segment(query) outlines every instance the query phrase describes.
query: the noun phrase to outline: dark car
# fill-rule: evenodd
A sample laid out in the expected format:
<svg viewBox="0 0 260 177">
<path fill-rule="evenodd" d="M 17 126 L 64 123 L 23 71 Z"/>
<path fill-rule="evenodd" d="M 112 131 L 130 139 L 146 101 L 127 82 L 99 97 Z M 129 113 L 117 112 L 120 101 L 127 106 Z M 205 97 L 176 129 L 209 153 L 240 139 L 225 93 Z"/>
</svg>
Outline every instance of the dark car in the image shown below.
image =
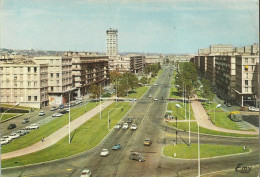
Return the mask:
<svg viewBox="0 0 260 177">
<path fill-rule="evenodd" d="M 136 161 L 144 162 L 145 160 L 143 156 L 139 153 L 138 152 L 134 152 L 130 154 L 129 159 L 132 160 L 138 160 Z"/>
<path fill-rule="evenodd" d="M 16 128 L 16 124 L 10 124 L 7 129 L 12 129 Z"/>
<path fill-rule="evenodd" d="M 64 107 L 64 105 L 62 104 L 60 105 L 59 105 L 58 109 L 63 109 Z"/>
<path fill-rule="evenodd" d="M 30 118 L 25 118 L 22 122 L 22 124 L 26 124 L 26 123 L 30 122 L 29 119 Z"/>
<path fill-rule="evenodd" d="M 128 118 L 127 121 L 127 123 L 132 123 L 132 118 Z"/>
<path fill-rule="evenodd" d="M 227 104 L 227 107 L 231 107 L 231 103 L 227 102 L 226 106 Z"/>
<path fill-rule="evenodd" d="M 67 114 L 68 112 L 66 110 L 62 110 L 60 111 L 58 112 L 62 114 Z"/>
<path fill-rule="evenodd" d="M 121 149 L 121 145 L 119 144 L 117 144 L 113 146 L 112 150 L 117 150 Z"/>
</svg>

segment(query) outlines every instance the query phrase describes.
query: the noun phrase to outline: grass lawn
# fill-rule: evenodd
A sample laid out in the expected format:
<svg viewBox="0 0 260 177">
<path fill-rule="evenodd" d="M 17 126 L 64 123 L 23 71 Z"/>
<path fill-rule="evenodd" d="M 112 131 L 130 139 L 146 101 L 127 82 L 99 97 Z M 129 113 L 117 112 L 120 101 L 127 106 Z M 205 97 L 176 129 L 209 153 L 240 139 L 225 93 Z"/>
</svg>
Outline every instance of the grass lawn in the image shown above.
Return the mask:
<svg viewBox="0 0 260 177">
<path fill-rule="evenodd" d="M 253 135 L 239 134 L 223 132 L 207 129 L 203 127 L 200 127 L 200 133 L 214 135 L 226 136 L 239 137 L 257 137 L 257 135 Z M 183 130 L 188 131 L 189 129 L 189 123 L 187 122 L 178 122 L 177 126 L 178 126 L 177 128 Z M 198 131 L 198 127 L 196 122 L 191 122 L 191 128 L 190 126 L 191 132 L 197 133 Z M 176 127 L 176 123 L 174 122 L 169 122 L 171 123 L 166 123 L 169 125 L 175 128 L 176 128 Z"/>
<path fill-rule="evenodd" d="M 27 155 L 15 158 L 4 160 L 2 160 L 2 167 L 16 166 L 15 161 L 17 161 L 21 164 L 30 164 L 47 161 L 65 157 L 69 156 L 85 151 L 94 147 L 101 142 L 101 141 L 108 133 L 108 120 L 107 122 L 108 115 L 108 111 L 114 108 L 116 108 L 116 103 L 113 103 L 105 109 L 102 113 L 102 119 L 99 118 L 99 113 L 79 127 L 71 134 L 73 138 L 70 145 L 68 142 L 68 136 L 64 137 L 64 138 L 54 145 L 50 147 L 40 151 Z M 124 102 L 119 102 L 117 107 L 121 109 L 116 109 L 112 111 L 110 111 L 109 116 L 111 120 L 111 128 L 126 114 L 131 107 L 130 103 Z M 122 113 L 121 107 L 123 107 L 123 111 Z"/>
<path fill-rule="evenodd" d="M 149 87 L 145 86 L 141 87 L 140 87 L 135 90 L 135 92 L 131 93 L 130 91 L 128 95 L 129 97 L 130 98 L 140 98 Z"/>
<path fill-rule="evenodd" d="M 182 98 L 182 96 L 183 95 L 179 94 L 178 90 L 174 85 L 171 89 L 169 97 L 172 98 Z"/>
<path fill-rule="evenodd" d="M 243 146 L 226 145 L 208 144 L 200 144 L 200 158 L 207 158 L 219 156 L 228 155 L 234 154 L 241 153 L 249 152 L 250 150 L 249 148 L 243 149 Z M 165 146 L 163 151 L 164 155 L 169 156 L 175 158 L 192 159 L 197 159 L 198 157 L 198 144 L 191 144 L 191 146 L 190 147 L 185 144 L 179 144 L 175 146 L 173 145 L 169 145 Z M 176 153 L 176 156 L 174 157 L 174 153 Z"/>
<path fill-rule="evenodd" d="M 20 113 L 6 113 L 4 114 L 0 114 L 0 118 L 2 115 L 1 122 L 5 120 L 20 114 L 20 115 L 24 115 Z"/>
<path fill-rule="evenodd" d="M 171 103 L 168 103 L 167 110 L 171 110 L 172 112 L 172 114 L 175 118 L 177 115 L 178 119 L 179 120 L 185 120 L 185 110 L 183 109 L 181 109 L 184 108 L 184 107 L 182 102 L 175 102 Z M 188 121 L 189 119 L 189 104 L 185 105 L 187 106 L 186 115 Z M 193 114 L 192 105 L 190 108 L 191 112 L 191 120 L 195 120 L 195 118 L 192 114 Z M 181 106 L 182 108 L 181 108 L 177 108 L 176 105 L 176 104 L 180 104 Z"/>
<path fill-rule="evenodd" d="M 42 137 L 46 137 L 67 124 L 68 124 L 68 118 L 69 114 L 66 114 L 61 117 L 57 118 L 50 122 L 42 126 L 38 129 L 37 130 L 33 130 L 28 134 L 18 139 L 13 140 L 13 142 L 3 146 L 2 149 L 2 153 L 4 153 L 14 151 L 23 148 L 27 147 L 41 140 Z M 71 121 L 74 120 L 85 113 L 85 105 L 80 107 L 75 108 L 71 108 Z M 92 102 L 87 104 L 87 112 L 95 107 L 96 107 L 96 103 Z"/>
<path fill-rule="evenodd" d="M 207 110 L 212 110 L 209 113 L 210 118 L 213 123 L 214 121 L 216 126 L 228 129 L 237 130 L 245 130 L 243 129 L 242 129 L 233 121 L 228 117 L 229 113 L 228 112 L 224 112 L 221 108 L 216 108 L 215 111 L 215 119 L 214 116 L 214 112 L 213 108 L 214 108 L 218 105 L 215 103 L 209 104 L 203 103 L 202 104 L 206 111 Z M 256 131 L 253 129 L 249 129 L 246 131 Z"/>
<path fill-rule="evenodd" d="M 16 106 L 13 108 L 19 109 L 23 109 L 28 110 L 32 108 L 30 107 L 20 106 Z M 4 104 L 0 104 L 0 107 L 9 107 L 7 108 L 12 107 L 15 105 Z M 36 109 L 38 108 L 33 108 Z"/>
</svg>

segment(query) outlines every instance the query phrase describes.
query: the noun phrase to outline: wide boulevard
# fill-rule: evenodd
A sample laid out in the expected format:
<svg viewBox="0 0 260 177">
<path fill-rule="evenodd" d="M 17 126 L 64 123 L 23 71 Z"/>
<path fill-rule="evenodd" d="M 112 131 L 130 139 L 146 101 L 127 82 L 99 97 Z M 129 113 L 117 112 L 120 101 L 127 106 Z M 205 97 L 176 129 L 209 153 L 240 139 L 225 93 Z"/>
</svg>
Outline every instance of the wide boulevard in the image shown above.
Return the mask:
<svg viewBox="0 0 260 177">
<path fill-rule="evenodd" d="M 133 118 L 133 123 L 137 124 L 138 128 L 134 131 L 129 128 L 126 130 L 121 129 L 117 130 L 112 130 L 104 140 L 95 148 L 80 154 L 70 157 L 50 162 L 32 165 L 24 167 L 4 169 L 2 170 L 3 176 L 10 177 L 14 176 L 53 177 L 73 177 L 80 176 L 83 169 L 86 168 L 92 171 L 93 176 L 102 177 L 111 177 L 115 176 L 122 177 L 167 176 L 198 176 L 198 160 L 193 160 L 173 159 L 163 155 L 163 147 L 168 144 L 173 144 L 175 137 L 175 129 L 166 126 L 164 122 L 164 117 L 167 107 L 167 102 L 165 98 L 168 98 L 170 90 L 170 84 L 172 80 L 172 70 L 167 67 L 158 78 L 155 85 L 152 85 L 147 91 L 135 104 L 121 122 L 125 122 L 127 118 Z M 253 138 L 240 138 L 224 137 L 204 135 L 200 135 L 200 143 L 221 144 L 245 146 L 250 148 L 252 152 L 244 154 L 217 158 L 201 159 L 201 175 L 212 172 L 231 169 L 233 172 L 239 163 L 249 166 L 253 166 L 258 164 L 258 140 Z M 145 158 L 145 162 L 134 161 L 129 159 L 130 152 L 140 152 Z M 182 143 L 188 139 L 188 132 L 178 132 L 178 143 Z M 106 157 L 100 157 L 100 151 L 105 148 L 109 150 L 110 154 Z M 150 138 L 154 141 L 151 146 L 144 146 L 143 143 L 146 138 Z M 112 148 L 114 144 L 122 144 L 122 149 L 113 152 Z M 192 143 L 197 143 L 197 134 L 192 132 L 191 137 Z M 148 98 L 151 93 L 152 98 Z M 154 98 L 158 99 L 156 102 Z"/>
</svg>

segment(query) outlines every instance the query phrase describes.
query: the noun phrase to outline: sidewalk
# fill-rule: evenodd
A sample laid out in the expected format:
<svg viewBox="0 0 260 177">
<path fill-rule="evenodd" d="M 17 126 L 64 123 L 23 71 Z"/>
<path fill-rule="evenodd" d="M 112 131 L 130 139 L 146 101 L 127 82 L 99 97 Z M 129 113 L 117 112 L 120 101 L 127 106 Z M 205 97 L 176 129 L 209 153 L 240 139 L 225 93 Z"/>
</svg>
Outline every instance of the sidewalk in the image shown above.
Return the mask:
<svg viewBox="0 0 260 177">
<path fill-rule="evenodd" d="M 257 135 L 260 133 L 257 131 L 243 131 L 227 129 L 219 127 L 213 125 L 209 119 L 209 118 L 204 108 L 200 102 L 193 100 L 195 101 L 191 101 L 192 108 L 194 113 L 195 117 L 197 120 L 200 126 L 205 128 L 217 131 L 225 132 L 229 133 L 246 134 L 253 135 Z"/>
<path fill-rule="evenodd" d="M 28 147 L 15 151 L 2 154 L 2 160 L 20 156 L 28 154 L 42 150 L 53 145 L 63 138 L 68 135 L 68 124 L 66 125 L 47 137 L 45 137 L 45 141 L 43 142 L 38 142 Z M 100 110 L 100 106 L 97 106 L 88 112 L 84 114 L 78 118 L 71 122 L 71 132 L 77 128 L 97 114 Z M 102 104 L 105 106 L 102 106 L 102 110 L 104 109 L 114 102 L 115 101 L 106 101 Z"/>
</svg>

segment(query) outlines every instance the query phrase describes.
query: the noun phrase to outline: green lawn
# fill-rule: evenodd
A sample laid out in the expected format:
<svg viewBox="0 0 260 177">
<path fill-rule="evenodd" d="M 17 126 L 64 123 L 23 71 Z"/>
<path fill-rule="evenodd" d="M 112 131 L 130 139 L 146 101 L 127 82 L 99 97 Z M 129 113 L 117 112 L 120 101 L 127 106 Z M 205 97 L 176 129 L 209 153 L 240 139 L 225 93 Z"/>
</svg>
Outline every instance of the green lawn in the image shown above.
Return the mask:
<svg viewBox="0 0 260 177">
<path fill-rule="evenodd" d="M 2 153 L 4 153 L 14 151 L 19 149 L 24 148 L 33 144 L 41 140 L 42 137 L 46 137 L 67 124 L 68 124 L 68 118 L 69 114 L 66 114 L 59 118 L 57 118 L 50 122 L 42 126 L 38 129 L 37 130 L 33 130 L 28 134 L 27 135 L 14 140 L 10 143 L 2 147 Z M 71 108 L 71 121 L 74 120 L 85 113 L 85 105 L 80 107 L 75 108 Z M 92 102 L 87 104 L 87 112 L 95 107 L 96 107 L 96 103 Z"/>
<path fill-rule="evenodd" d="M 30 107 L 20 106 L 16 106 L 13 108 L 22 109 L 26 109 L 27 110 L 32 108 Z M 12 107 L 15 105 L 4 104 L 0 104 L 0 107 L 9 107 L 7 108 Z M 35 107 L 35 109 L 36 109 L 36 108 Z"/>
<path fill-rule="evenodd" d="M 244 150 L 242 145 L 238 146 L 230 145 L 226 145 L 208 144 L 200 144 L 200 158 L 207 158 L 219 156 L 228 155 L 234 154 L 241 153 L 249 152 L 251 150 L 247 148 Z M 174 158 L 193 159 L 197 159 L 198 157 L 198 144 L 191 144 L 191 146 L 190 147 L 185 144 L 179 144 L 177 145 L 169 145 L 165 146 L 163 151 L 164 155 L 169 156 Z M 176 153 L 176 156 L 174 156 L 174 153 Z"/>
<path fill-rule="evenodd" d="M 68 136 L 64 137 L 64 138 L 54 145 L 50 147 L 32 154 L 27 155 L 15 158 L 4 160 L 2 160 L 2 167 L 17 166 L 14 162 L 18 161 L 21 164 L 30 164 L 47 161 L 65 157 L 69 156 L 85 151 L 94 147 L 101 142 L 102 139 L 107 135 L 108 131 L 108 111 L 116 107 L 116 103 L 113 103 L 105 109 L 102 113 L 102 119 L 99 118 L 99 113 L 72 132 L 72 140 L 70 145 L 68 142 Z M 109 115 L 111 119 L 111 128 L 126 114 L 131 107 L 130 103 L 124 102 L 119 102 L 117 106 L 118 109 L 111 111 Z M 121 107 L 123 107 L 123 112 L 121 111 Z"/>
<path fill-rule="evenodd" d="M 172 98 L 183 98 L 181 94 L 179 94 L 178 89 L 174 86 L 172 86 L 171 89 L 169 97 Z"/>
<path fill-rule="evenodd" d="M 224 112 L 221 108 L 216 108 L 215 111 L 215 119 L 214 116 L 214 108 L 218 105 L 215 103 L 209 104 L 203 103 L 202 104 L 206 111 L 207 110 L 212 110 L 207 114 L 209 115 L 212 122 L 216 122 L 215 123 L 216 126 L 228 129 L 237 130 L 245 130 L 243 129 L 242 129 L 233 121 L 228 117 L 229 113 L 228 112 Z M 249 131 L 254 131 L 256 130 L 250 129 L 246 130 Z"/>
<path fill-rule="evenodd" d="M 20 115 L 24 115 L 20 113 L 6 113 L 4 114 L 0 114 L 0 118 L 2 115 L 1 122 L 5 120 L 13 117 L 20 114 Z"/>
<path fill-rule="evenodd" d="M 167 110 L 171 110 L 172 112 L 172 114 L 175 118 L 177 115 L 178 119 L 179 120 L 185 120 L 185 110 L 183 109 L 181 109 L 184 108 L 184 107 L 182 102 L 175 102 L 171 103 L 168 103 Z M 187 104 L 187 108 L 186 113 L 187 120 L 189 120 L 189 104 Z M 193 111 L 192 107 L 190 107 L 191 112 L 191 120 L 195 120 L 195 118 L 192 114 L 194 114 Z M 176 104 L 180 104 L 181 107 L 182 107 L 183 108 L 179 108 L 176 107 Z"/>
<path fill-rule="evenodd" d="M 140 98 L 149 87 L 145 86 L 141 87 L 140 87 L 136 89 L 134 93 L 129 92 L 128 96 L 130 97 L 128 98 Z"/>
<path fill-rule="evenodd" d="M 257 135 L 251 135 L 241 134 L 229 133 L 223 132 L 207 129 L 203 127 L 200 127 L 200 133 L 214 135 L 224 136 L 241 137 L 257 137 Z M 189 129 L 189 123 L 187 122 L 179 122 L 178 121 L 177 126 L 178 129 L 188 131 Z M 197 133 L 198 131 L 198 127 L 196 122 L 191 122 L 191 128 L 190 126 L 191 132 Z M 175 128 L 176 128 L 176 123 L 174 122 L 169 122 L 171 123 L 166 123 L 169 125 Z"/>
</svg>

